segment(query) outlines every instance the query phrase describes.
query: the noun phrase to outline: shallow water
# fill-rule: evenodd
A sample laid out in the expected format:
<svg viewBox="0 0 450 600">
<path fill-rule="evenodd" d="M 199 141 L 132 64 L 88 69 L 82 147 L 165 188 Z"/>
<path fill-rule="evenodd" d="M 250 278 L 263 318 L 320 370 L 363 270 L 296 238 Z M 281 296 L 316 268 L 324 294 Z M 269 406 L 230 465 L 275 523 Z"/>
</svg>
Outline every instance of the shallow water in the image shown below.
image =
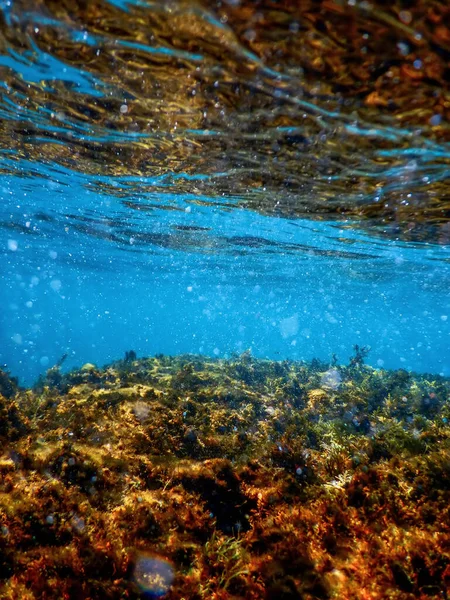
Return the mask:
<svg viewBox="0 0 450 600">
<path fill-rule="evenodd" d="M 3 75 L 0 190 L 2 205 L 0 244 L 2 254 L 0 360 L 27 385 L 67 353 L 66 369 L 89 362 L 103 365 L 133 348 L 139 355 L 195 353 L 219 357 L 250 350 L 257 357 L 330 360 L 335 353 L 339 362 L 347 362 L 355 344 L 370 346 L 369 364 L 450 375 L 450 274 L 448 176 L 448 41 L 443 30 L 446 9 L 438 4 L 405 10 L 361 3 L 306 3 L 300 10 L 294 3 L 188 2 L 31 3 L 3 1 L 0 67 Z"/>
<path fill-rule="evenodd" d="M 0 0 L 0 258 L 0 598 L 7 600 L 103 600 L 157 598 L 172 600 L 274 600 L 446 598 L 450 587 L 450 197 L 448 193 L 450 96 L 450 9 L 442 2 L 219 0 Z"/>
</svg>

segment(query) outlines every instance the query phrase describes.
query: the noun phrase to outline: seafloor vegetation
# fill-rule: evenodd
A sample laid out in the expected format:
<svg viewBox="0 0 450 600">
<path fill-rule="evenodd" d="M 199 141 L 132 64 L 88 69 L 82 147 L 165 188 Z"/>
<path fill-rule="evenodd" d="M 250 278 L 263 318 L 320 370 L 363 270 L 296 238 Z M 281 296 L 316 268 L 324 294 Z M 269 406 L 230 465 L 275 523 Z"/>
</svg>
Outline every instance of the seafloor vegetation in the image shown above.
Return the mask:
<svg viewBox="0 0 450 600">
<path fill-rule="evenodd" d="M 450 380 L 441 377 L 375 369 L 364 364 L 365 348 L 357 348 L 349 364 L 255 360 L 249 353 L 227 360 L 190 356 L 137 359 L 134 353 L 102 369 L 90 364 L 64 375 L 57 364 L 31 389 L 24 390 L 4 371 L 0 377 L 1 445 L 0 478 L 0 597 L 6 599 L 100 599 L 159 597 L 170 599 L 220 599 L 231 598 L 292 600 L 324 598 L 392 599 L 446 598 L 450 584 Z"/>
</svg>

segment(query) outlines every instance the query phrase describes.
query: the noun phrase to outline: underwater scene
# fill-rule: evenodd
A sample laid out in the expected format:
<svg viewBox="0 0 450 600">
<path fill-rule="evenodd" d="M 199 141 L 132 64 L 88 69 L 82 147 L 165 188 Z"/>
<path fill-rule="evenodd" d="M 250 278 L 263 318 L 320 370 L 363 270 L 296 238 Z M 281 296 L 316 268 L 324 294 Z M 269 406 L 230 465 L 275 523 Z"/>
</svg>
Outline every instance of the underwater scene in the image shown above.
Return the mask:
<svg viewBox="0 0 450 600">
<path fill-rule="evenodd" d="M 0 600 L 239 600 L 422 600 L 450 598 L 450 3 L 437 0 L 0 0 Z"/>
</svg>

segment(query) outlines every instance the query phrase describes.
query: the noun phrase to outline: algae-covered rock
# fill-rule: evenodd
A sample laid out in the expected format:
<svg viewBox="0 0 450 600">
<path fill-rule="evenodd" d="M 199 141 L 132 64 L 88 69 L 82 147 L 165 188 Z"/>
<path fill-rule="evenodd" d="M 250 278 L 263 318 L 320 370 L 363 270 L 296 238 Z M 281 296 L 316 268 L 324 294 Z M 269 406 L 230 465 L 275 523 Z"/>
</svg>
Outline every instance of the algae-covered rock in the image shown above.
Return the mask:
<svg viewBox="0 0 450 600">
<path fill-rule="evenodd" d="M 8 372 L 0 369 L 0 394 L 6 398 L 11 398 L 16 394 L 19 389 L 18 382 L 17 378 L 11 377 Z"/>
<path fill-rule="evenodd" d="M 17 379 L 11 377 L 6 371 L 0 370 L 0 444 L 2 440 L 13 440 L 18 438 L 25 433 L 27 429 L 25 421 L 19 411 L 16 402 L 12 399 L 20 392 Z"/>
<path fill-rule="evenodd" d="M 446 571 L 450 572 L 450 480 L 450 380 L 373 369 L 354 360 L 348 365 L 257 360 L 248 354 L 228 361 L 192 356 L 147 358 L 118 361 L 102 369 L 94 365 L 64 374 L 56 384 L 18 391 L 9 399 L 1 397 L 0 511 L 2 532 L 3 577 L 0 581 L 0 598 L 142 598 L 145 578 L 156 575 L 141 570 L 164 563 L 173 577 L 165 590 L 167 600 L 187 598 L 268 598 L 289 593 L 295 597 L 359 598 L 360 589 L 370 589 L 371 598 L 402 597 L 407 576 L 412 595 L 419 596 L 423 587 L 416 566 L 425 564 L 433 590 L 443 594 L 447 587 Z M 403 575 L 392 567 L 402 563 Z M 405 565 L 404 555 L 415 557 Z"/>
</svg>

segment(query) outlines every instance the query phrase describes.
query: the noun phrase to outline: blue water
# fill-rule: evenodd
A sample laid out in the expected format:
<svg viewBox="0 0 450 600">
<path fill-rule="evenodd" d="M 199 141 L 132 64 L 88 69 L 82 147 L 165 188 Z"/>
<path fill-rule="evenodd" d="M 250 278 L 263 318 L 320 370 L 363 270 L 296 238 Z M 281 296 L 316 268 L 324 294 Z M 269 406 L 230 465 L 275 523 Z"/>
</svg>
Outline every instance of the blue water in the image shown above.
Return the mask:
<svg viewBox="0 0 450 600">
<path fill-rule="evenodd" d="M 1 269 L 0 361 L 24 384 L 31 384 L 67 352 L 66 369 L 89 362 L 101 365 L 121 357 L 132 348 L 138 355 L 194 353 L 223 357 L 250 349 L 256 357 L 330 360 L 335 353 L 341 363 L 347 362 L 355 344 L 372 347 L 367 361 L 376 367 L 405 369 L 450 375 L 450 247 L 436 236 L 413 242 L 380 235 L 380 229 L 352 219 L 321 216 L 309 207 L 302 216 L 258 211 L 255 202 L 282 204 L 290 193 L 254 185 L 249 196 L 248 176 L 269 177 L 278 167 L 272 159 L 266 163 L 238 157 L 239 149 L 217 150 L 196 150 L 200 138 L 219 139 L 228 131 L 202 128 L 195 119 L 179 133 L 188 137 L 193 149 L 172 161 L 149 154 L 144 174 L 124 158 L 120 168 L 102 171 L 101 144 L 116 145 L 120 152 L 145 142 L 160 145 L 179 142 L 162 129 L 143 132 L 97 122 L 58 107 L 63 89 L 82 109 L 83 103 L 111 95 L 119 108 L 130 98 L 117 92 L 118 82 L 95 74 L 88 66 L 72 65 L 44 50 L 30 36 L 28 49 L 7 47 L 0 56 L 4 77 L 0 114 L 16 133 L 3 138 L 0 153 L 0 237 Z M 407 202 L 419 181 L 446 181 L 449 149 L 424 135 L 390 123 L 382 126 L 352 119 L 327 105 L 310 104 L 293 93 L 290 98 L 297 111 L 315 111 L 314 119 L 331 119 L 319 136 L 335 135 L 337 120 L 344 140 L 371 137 L 381 146 L 366 149 L 367 157 L 342 153 L 340 176 L 324 176 L 319 156 L 303 149 L 301 158 L 318 178 L 308 175 L 308 186 L 293 201 L 315 200 L 352 174 L 384 184 L 367 195 L 403 192 Z M 203 65 L 204 56 L 199 52 L 115 39 L 113 50 L 140 51 Z M 86 48 L 102 47 L 108 42 L 99 34 L 66 26 L 66 33 L 74 43 L 84 41 Z M 98 165 L 87 172 L 77 154 L 79 145 L 98 143 Z M 47 14 L 23 13 L 20 18 L 38 30 L 58 23 Z M 284 81 L 247 51 L 236 52 L 242 61 L 255 62 L 266 85 L 269 77 Z M 341 202 L 350 197 L 366 199 L 359 184 L 352 188 L 347 184 L 334 195 Z M 14 28 L 13 3 L 0 3 L 6 22 Z M 114 3 L 125 11 L 147 5 L 140 2 Z M 277 136 L 292 136 L 301 130 L 277 128 Z M 255 148 L 267 132 L 258 131 L 254 138 Z M 238 185 L 223 186 L 238 173 Z M 8 143 L 19 137 L 24 148 Z M 59 161 L 58 148 L 70 158 Z M 277 103 L 289 92 L 279 90 Z M 33 91 L 32 101 L 28 101 L 26 89 Z M 210 19 L 210 27 L 223 27 Z"/>
<path fill-rule="evenodd" d="M 375 366 L 450 374 L 449 345 L 450 321 L 450 252 L 449 247 L 378 240 L 337 223 L 317 222 L 260 216 L 241 208 L 211 206 L 190 196 L 158 196 L 158 204 L 144 213 L 125 207 L 118 199 L 86 189 L 96 178 L 61 172 L 50 180 L 39 177 L 2 177 L 2 203 L 7 209 L 1 231 L 2 265 L 1 359 L 23 383 L 29 383 L 68 352 L 66 368 L 91 362 L 101 365 L 118 358 L 131 348 L 139 355 L 193 353 L 221 356 L 250 349 L 255 356 L 279 359 L 330 359 L 335 352 L 341 362 L 346 362 L 355 344 L 370 345 L 369 362 Z M 155 201 L 143 194 L 137 201 L 143 207 Z"/>
</svg>

